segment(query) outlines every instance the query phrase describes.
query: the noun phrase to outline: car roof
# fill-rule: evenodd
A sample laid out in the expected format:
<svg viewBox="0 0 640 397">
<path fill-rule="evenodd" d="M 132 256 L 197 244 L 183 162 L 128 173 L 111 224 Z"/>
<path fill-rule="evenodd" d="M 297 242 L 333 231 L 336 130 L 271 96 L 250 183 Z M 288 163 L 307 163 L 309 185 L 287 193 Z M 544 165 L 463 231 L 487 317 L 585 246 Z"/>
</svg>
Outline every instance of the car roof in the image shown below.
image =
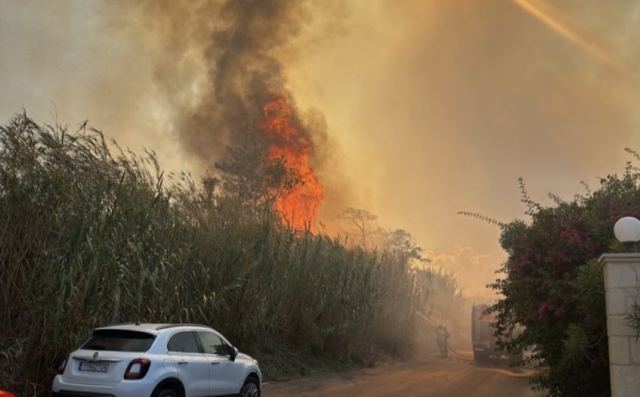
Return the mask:
<svg viewBox="0 0 640 397">
<path fill-rule="evenodd" d="M 192 327 L 209 329 L 211 330 L 212 328 L 208 326 L 199 324 L 184 324 L 162 323 L 126 323 L 122 324 L 115 324 L 96 328 L 95 330 L 116 330 L 137 331 L 150 333 L 154 334 L 158 334 L 160 331 L 171 328 L 186 327 Z"/>
</svg>

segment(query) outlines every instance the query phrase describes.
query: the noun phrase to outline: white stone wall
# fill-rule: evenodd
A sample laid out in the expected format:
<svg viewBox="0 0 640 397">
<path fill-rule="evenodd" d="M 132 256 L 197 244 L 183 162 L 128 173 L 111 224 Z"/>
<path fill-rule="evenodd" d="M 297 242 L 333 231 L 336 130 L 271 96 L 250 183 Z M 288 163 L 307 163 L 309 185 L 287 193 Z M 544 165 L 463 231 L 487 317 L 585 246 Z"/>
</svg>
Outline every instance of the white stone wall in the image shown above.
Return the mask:
<svg viewBox="0 0 640 397">
<path fill-rule="evenodd" d="M 600 258 L 605 264 L 604 276 L 606 296 L 607 326 L 609 345 L 609 353 L 612 397 L 640 397 L 640 340 L 636 338 L 637 332 L 628 325 L 625 317 L 630 311 L 633 304 L 639 302 L 640 294 L 640 254 L 635 253 L 627 254 L 605 254 Z"/>
</svg>

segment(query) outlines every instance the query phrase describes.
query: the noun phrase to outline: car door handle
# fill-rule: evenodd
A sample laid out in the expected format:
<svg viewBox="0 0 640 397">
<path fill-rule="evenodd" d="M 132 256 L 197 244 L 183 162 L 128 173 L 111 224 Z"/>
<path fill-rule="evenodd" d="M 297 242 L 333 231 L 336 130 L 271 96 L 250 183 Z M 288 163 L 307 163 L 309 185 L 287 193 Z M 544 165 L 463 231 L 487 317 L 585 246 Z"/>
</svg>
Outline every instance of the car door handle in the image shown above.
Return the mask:
<svg viewBox="0 0 640 397">
<path fill-rule="evenodd" d="M 219 362 L 211 362 L 211 365 L 218 365 L 221 363 Z"/>
<path fill-rule="evenodd" d="M 178 364 L 181 365 L 187 365 L 188 363 L 188 361 L 179 361 Z"/>
</svg>

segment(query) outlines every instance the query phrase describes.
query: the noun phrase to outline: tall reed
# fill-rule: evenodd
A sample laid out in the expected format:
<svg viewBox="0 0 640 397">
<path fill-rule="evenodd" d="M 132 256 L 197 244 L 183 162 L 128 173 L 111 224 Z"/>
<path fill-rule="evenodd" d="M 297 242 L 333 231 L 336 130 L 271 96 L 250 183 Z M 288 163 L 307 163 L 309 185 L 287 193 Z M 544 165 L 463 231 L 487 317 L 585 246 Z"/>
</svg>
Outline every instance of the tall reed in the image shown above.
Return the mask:
<svg viewBox="0 0 640 397">
<path fill-rule="evenodd" d="M 97 325 L 133 321 L 206 323 L 220 330 L 243 350 L 264 358 L 284 350 L 362 363 L 376 354 L 399 355 L 411 350 L 417 321 L 414 311 L 424 309 L 438 273 L 412 269 L 402 252 L 375 253 L 347 246 L 328 236 L 296 232 L 280 226 L 269 211 L 257 211 L 250 215 L 210 180 L 200 185 L 184 174 L 165 177 L 151 152 L 143 157 L 121 150 L 93 129 L 70 133 L 64 128 L 38 125 L 22 114 L 0 128 L 0 387 L 15 390 L 23 396 L 44 395 L 55 371 L 55 365 Z"/>
</svg>

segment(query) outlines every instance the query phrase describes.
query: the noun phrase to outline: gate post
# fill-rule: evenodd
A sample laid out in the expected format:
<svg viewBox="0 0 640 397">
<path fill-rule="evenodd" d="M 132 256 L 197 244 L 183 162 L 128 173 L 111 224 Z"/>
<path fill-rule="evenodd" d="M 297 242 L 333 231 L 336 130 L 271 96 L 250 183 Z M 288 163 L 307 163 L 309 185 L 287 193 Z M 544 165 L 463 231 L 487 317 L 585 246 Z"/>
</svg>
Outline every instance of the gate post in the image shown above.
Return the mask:
<svg viewBox="0 0 640 397">
<path fill-rule="evenodd" d="M 637 332 L 627 324 L 626 316 L 631 310 L 634 303 L 639 302 L 640 293 L 640 253 L 622 253 L 620 254 L 604 254 L 600 257 L 600 261 L 604 262 L 604 276 L 609 354 L 609 360 L 612 397 L 640 397 L 640 341 L 637 337 Z"/>
</svg>

